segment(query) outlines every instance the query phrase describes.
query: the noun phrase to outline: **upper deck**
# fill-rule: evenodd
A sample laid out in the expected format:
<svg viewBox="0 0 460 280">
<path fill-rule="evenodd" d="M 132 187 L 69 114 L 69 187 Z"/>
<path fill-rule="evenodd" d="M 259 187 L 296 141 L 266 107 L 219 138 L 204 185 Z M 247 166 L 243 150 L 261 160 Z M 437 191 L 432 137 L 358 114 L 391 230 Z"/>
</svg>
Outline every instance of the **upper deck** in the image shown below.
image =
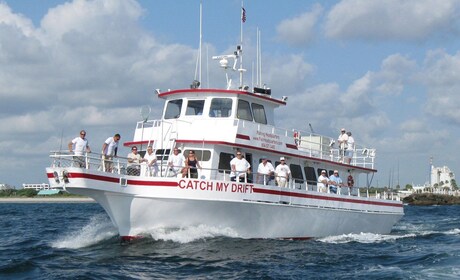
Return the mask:
<svg viewBox="0 0 460 280">
<path fill-rule="evenodd" d="M 238 90 L 206 89 L 184 89 L 159 93 L 158 97 L 166 100 L 161 119 L 138 122 L 133 141 L 124 144 L 127 146 L 154 143 L 157 149 L 168 149 L 167 145 L 173 138 L 176 143 L 195 143 L 225 145 L 259 151 L 266 154 L 289 156 L 307 160 L 317 160 L 339 165 L 349 165 L 366 172 L 375 172 L 374 166 L 376 153 L 375 149 L 355 143 L 353 147 L 348 148 L 354 152 L 349 160 L 339 149 L 336 138 L 296 129 L 281 128 L 275 125 L 274 111 L 277 107 L 286 105 L 286 101 L 282 99 L 276 99 L 266 94 Z"/>
</svg>

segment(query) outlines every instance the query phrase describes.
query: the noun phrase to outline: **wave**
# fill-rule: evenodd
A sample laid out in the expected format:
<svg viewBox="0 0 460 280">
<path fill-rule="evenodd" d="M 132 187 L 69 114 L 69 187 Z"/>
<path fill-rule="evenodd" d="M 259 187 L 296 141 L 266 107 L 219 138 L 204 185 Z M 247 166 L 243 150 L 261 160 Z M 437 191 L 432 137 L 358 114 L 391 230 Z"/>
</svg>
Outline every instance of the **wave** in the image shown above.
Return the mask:
<svg viewBox="0 0 460 280">
<path fill-rule="evenodd" d="M 351 242 L 368 243 L 378 243 L 395 240 L 403 238 L 412 238 L 417 236 L 416 234 L 412 233 L 400 235 L 389 235 L 370 233 L 360 233 L 358 234 L 346 234 L 321 238 L 317 239 L 318 241 L 326 243 L 347 243 Z"/>
<path fill-rule="evenodd" d="M 425 230 L 419 230 L 414 232 L 410 232 L 402 234 L 382 234 L 366 233 L 352 234 L 348 234 L 333 236 L 326 237 L 318 239 L 318 241 L 329 243 L 347 243 L 351 242 L 368 243 L 377 243 L 396 240 L 399 239 L 406 238 L 423 237 L 431 235 L 460 235 L 460 228 L 456 228 L 445 231 Z"/>
<path fill-rule="evenodd" d="M 95 216 L 91 217 L 89 224 L 78 230 L 70 233 L 51 243 L 51 247 L 58 248 L 78 249 L 96 244 L 101 241 L 106 240 L 118 235 L 118 233 L 111 222 L 105 214 Z"/>
<path fill-rule="evenodd" d="M 231 228 L 221 228 L 203 225 L 199 225 L 197 226 L 189 226 L 189 227 L 173 229 L 169 228 L 154 228 L 149 230 L 144 234 L 149 234 L 154 240 L 171 241 L 179 243 L 189 243 L 198 240 L 202 239 L 220 237 L 222 236 L 234 238 L 239 238 L 238 234 Z"/>
</svg>

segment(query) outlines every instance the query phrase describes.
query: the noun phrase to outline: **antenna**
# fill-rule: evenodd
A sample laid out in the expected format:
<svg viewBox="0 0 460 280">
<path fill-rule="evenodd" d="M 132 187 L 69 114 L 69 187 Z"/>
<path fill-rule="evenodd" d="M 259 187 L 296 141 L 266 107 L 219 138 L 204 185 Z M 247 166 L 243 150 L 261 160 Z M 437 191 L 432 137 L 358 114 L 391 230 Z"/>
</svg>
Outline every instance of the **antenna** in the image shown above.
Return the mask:
<svg viewBox="0 0 460 280">
<path fill-rule="evenodd" d="M 62 151 L 62 147 L 63 137 L 63 128 L 61 131 L 61 135 L 60 144 L 59 151 Z"/>
<path fill-rule="evenodd" d="M 151 112 L 151 107 L 147 105 L 143 105 L 145 106 L 142 106 L 140 110 L 140 114 L 145 124 L 146 121 L 147 122 L 148 119 Z"/>
<path fill-rule="evenodd" d="M 201 78 L 202 74 L 202 1 L 200 0 L 200 8 L 199 12 L 200 16 L 199 27 L 199 49 L 196 64 L 196 68 L 195 73 L 194 82 L 196 81 L 200 82 L 202 77 Z M 198 88 L 200 85 L 200 83 L 198 83 Z"/>
<path fill-rule="evenodd" d="M 309 125 L 308 123 L 311 133 L 314 134 L 315 133 L 311 124 L 310 122 Z"/>
</svg>

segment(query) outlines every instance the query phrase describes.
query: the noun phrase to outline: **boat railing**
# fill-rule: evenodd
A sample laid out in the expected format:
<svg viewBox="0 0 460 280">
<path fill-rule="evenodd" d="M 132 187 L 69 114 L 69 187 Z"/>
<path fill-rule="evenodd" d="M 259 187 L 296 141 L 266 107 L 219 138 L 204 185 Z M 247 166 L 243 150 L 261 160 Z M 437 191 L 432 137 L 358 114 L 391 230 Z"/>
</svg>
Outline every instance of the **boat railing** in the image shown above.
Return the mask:
<svg viewBox="0 0 460 280">
<path fill-rule="evenodd" d="M 347 147 L 347 149 L 341 149 L 336 138 L 331 137 L 315 133 L 298 130 L 291 130 L 270 125 L 256 123 L 238 119 L 233 121 L 233 127 L 239 127 L 245 131 L 252 131 L 255 133 L 264 133 L 268 140 L 272 141 L 283 142 L 295 146 L 299 155 L 314 158 L 336 162 L 366 168 L 374 169 L 376 154 L 376 149 L 356 143 L 351 147 Z M 159 120 L 152 120 L 137 123 L 138 132 L 142 134 L 137 137 L 141 139 L 151 139 L 154 135 L 154 128 L 159 129 L 158 133 L 163 136 L 157 137 L 156 148 L 167 146 L 166 150 L 174 143 L 173 139 L 177 139 L 179 135 L 179 131 L 189 131 L 185 127 L 192 125 L 190 121 L 177 119 L 173 121 Z M 208 129 L 208 124 L 201 125 L 210 119 L 198 119 L 193 121 L 193 128 L 196 133 L 196 129 L 204 128 Z M 228 127 L 229 118 L 221 119 L 215 118 L 211 120 L 216 127 Z"/>
<path fill-rule="evenodd" d="M 114 157 L 111 159 L 104 159 L 102 154 L 94 153 L 89 153 L 79 156 L 73 154 L 66 151 L 54 151 L 49 154 L 52 161 L 51 167 L 58 168 L 67 168 L 74 167 L 89 170 L 116 174 L 120 175 L 137 176 L 141 178 L 152 177 L 182 177 L 182 167 L 169 166 L 166 161 L 158 160 L 158 165 L 149 168 L 146 163 L 135 165 L 129 164 L 127 158 L 123 157 Z M 256 173 L 249 174 L 244 173 L 235 180 L 235 183 L 257 184 L 274 187 L 278 187 L 277 179 L 281 179 L 274 176 L 269 176 Z M 231 170 L 207 168 L 198 168 L 196 178 L 202 180 L 216 180 L 231 181 Z M 317 182 L 313 181 L 289 177 L 291 178 L 281 178 L 286 180 L 285 186 L 279 188 L 289 190 L 303 190 L 307 192 L 320 192 L 317 186 Z M 337 195 L 358 196 L 362 195 L 359 187 L 352 187 L 342 186 L 337 189 Z M 399 200 L 399 196 L 389 193 L 380 193 L 370 194 L 367 190 L 365 196 L 388 200 Z M 186 177 L 191 178 L 192 176 L 190 170 L 186 170 Z M 331 190 L 327 187 L 327 194 Z"/>
<path fill-rule="evenodd" d="M 291 143 L 296 146 L 299 155 L 347 164 L 367 168 L 374 168 L 376 153 L 376 149 L 355 143 L 345 149 L 341 149 L 337 139 L 319 134 L 304 131 L 281 128 L 269 125 L 257 124 L 243 120 L 239 120 L 237 124 L 249 131 L 256 131 L 259 133 L 267 133 L 272 137 L 278 137 L 287 143 Z"/>
</svg>

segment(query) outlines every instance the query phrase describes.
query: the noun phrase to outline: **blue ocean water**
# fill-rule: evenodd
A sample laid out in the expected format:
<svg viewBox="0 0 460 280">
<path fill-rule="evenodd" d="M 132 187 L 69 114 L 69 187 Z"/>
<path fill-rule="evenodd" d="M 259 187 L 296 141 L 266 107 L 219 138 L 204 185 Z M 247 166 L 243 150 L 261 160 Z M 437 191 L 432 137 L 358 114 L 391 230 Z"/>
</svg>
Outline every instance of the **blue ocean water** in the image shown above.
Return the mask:
<svg viewBox="0 0 460 280">
<path fill-rule="evenodd" d="M 99 205 L 94 203 L 0 203 L 0 279 L 182 279 L 222 278 L 227 279 L 460 279 L 460 206 L 433 206 L 427 207 L 405 206 L 406 215 L 394 228 L 391 234 L 383 235 L 366 233 L 335 236 L 320 239 L 303 241 L 283 240 L 246 240 L 234 237 L 231 231 L 201 226 L 171 231 L 159 229 L 150 231 L 150 236 L 128 244 L 122 243 L 108 217 Z"/>
</svg>

